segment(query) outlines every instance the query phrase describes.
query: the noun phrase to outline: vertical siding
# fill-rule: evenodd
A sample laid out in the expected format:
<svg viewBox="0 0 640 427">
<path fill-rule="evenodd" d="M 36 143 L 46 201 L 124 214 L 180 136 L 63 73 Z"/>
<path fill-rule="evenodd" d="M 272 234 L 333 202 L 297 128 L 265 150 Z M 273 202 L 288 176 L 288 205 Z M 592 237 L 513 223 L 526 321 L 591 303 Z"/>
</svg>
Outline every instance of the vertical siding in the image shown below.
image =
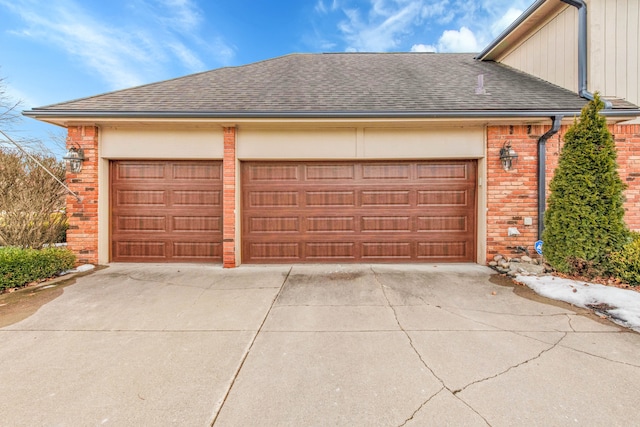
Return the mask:
<svg viewBox="0 0 640 427">
<path fill-rule="evenodd" d="M 572 91 L 577 91 L 578 84 L 577 79 L 577 13 L 574 7 L 567 7 L 558 14 L 550 19 L 526 40 L 498 61 Z"/>
<path fill-rule="evenodd" d="M 588 85 L 591 92 L 599 91 L 603 96 L 622 98 L 636 104 L 640 104 L 640 92 L 639 88 L 640 72 L 638 64 L 640 53 L 640 34 L 638 28 L 640 24 L 640 0 L 590 0 L 588 4 L 589 34 L 589 62 Z"/>
</svg>

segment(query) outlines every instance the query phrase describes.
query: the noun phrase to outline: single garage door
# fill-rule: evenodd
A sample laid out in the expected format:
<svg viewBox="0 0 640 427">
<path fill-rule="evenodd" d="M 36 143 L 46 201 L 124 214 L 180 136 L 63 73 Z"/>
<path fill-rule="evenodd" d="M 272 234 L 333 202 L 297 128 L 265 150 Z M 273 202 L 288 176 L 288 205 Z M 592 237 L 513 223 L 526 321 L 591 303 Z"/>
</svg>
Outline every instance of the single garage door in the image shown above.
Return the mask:
<svg viewBox="0 0 640 427">
<path fill-rule="evenodd" d="M 220 262 L 222 258 L 222 166 L 220 161 L 113 161 L 110 168 L 111 232 L 111 260 L 128 262 Z"/>
<path fill-rule="evenodd" d="M 476 234 L 476 193 L 477 161 L 370 162 L 242 162 L 242 260 L 247 263 L 322 262 L 475 262 Z"/>
</svg>

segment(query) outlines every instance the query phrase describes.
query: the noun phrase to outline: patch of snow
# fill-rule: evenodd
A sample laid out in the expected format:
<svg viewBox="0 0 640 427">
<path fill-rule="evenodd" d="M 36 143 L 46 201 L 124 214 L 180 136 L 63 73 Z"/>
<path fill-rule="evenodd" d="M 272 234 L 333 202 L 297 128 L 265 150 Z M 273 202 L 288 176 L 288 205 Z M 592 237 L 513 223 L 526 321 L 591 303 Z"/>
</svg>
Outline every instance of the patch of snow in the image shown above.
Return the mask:
<svg viewBox="0 0 640 427">
<path fill-rule="evenodd" d="M 94 265 L 90 264 L 86 264 L 78 266 L 74 269 L 63 271 L 57 274 L 61 276 L 72 273 L 77 273 L 89 271 L 94 269 L 95 267 Z"/>
<path fill-rule="evenodd" d="M 76 269 L 73 270 L 76 272 L 83 272 L 92 270 L 96 267 L 94 265 L 90 264 L 79 265 Z"/>
<path fill-rule="evenodd" d="M 630 290 L 550 276 L 516 276 L 515 280 L 526 285 L 540 295 L 553 299 L 563 301 L 584 308 L 594 308 L 592 306 L 607 306 L 607 308 L 597 310 L 607 313 L 616 323 L 640 332 L 640 293 Z"/>
</svg>

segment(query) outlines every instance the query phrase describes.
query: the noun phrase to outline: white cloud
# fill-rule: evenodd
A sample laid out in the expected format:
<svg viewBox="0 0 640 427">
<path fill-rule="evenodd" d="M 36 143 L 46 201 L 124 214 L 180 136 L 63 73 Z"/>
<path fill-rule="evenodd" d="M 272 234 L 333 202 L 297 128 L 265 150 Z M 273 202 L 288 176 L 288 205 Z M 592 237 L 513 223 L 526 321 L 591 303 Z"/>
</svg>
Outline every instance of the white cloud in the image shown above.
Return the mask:
<svg viewBox="0 0 640 427">
<path fill-rule="evenodd" d="M 436 46 L 431 45 L 419 44 L 414 44 L 411 48 L 411 52 L 437 52 L 437 50 Z"/>
<path fill-rule="evenodd" d="M 480 50 L 474 33 L 468 28 L 463 26 L 458 30 L 448 30 L 444 31 L 438 42 L 438 52 L 476 52 Z"/>
<path fill-rule="evenodd" d="M 331 36 L 326 33 L 316 38 L 322 40 L 333 39 L 337 46 L 343 45 L 345 51 L 383 51 L 409 49 L 413 46 L 419 50 L 420 45 L 436 47 L 438 51 L 457 52 L 461 51 L 476 52 L 480 50 L 522 13 L 521 12 L 535 0 L 346 0 L 334 1 L 330 10 L 328 0 L 317 0 L 316 11 L 326 21 L 331 18 L 330 12 L 342 13 L 343 18 L 337 25 L 338 33 Z"/>
<path fill-rule="evenodd" d="M 414 23 L 420 19 L 423 0 L 372 0 L 372 8 L 364 19 L 359 9 L 344 9 L 343 11 L 347 18 L 341 22 L 338 26 L 346 41 L 348 51 L 384 51 L 396 48 L 400 45 L 402 35 L 409 32 Z"/>
<path fill-rule="evenodd" d="M 217 37 L 209 44 L 197 36 L 197 30 L 202 20 L 201 14 L 190 0 L 160 0 L 156 3 L 139 2 L 135 4 L 138 10 L 132 8 L 133 18 L 122 22 L 119 26 L 96 14 L 91 14 L 83 8 L 83 4 L 70 0 L 15 2 L 0 0 L 0 4 L 4 5 L 22 18 L 27 27 L 13 33 L 64 50 L 74 63 L 99 76 L 112 89 L 120 89 L 170 77 L 167 73 L 168 69 L 176 63 L 180 64 L 189 72 L 201 71 L 207 67 L 196 51 L 187 47 L 182 40 L 189 39 L 194 46 L 200 46 L 207 52 L 207 57 L 225 63 L 233 56 L 233 49 Z M 149 21 L 155 22 L 156 26 L 148 25 Z"/>
<path fill-rule="evenodd" d="M 202 13 L 196 5 L 190 0 L 159 0 L 160 5 L 166 9 L 166 13 L 162 17 L 162 21 L 166 23 L 171 27 L 181 31 L 187 32 L 196 29 L 203 21 Z"/>
<path fill-rule="evenodd" d="M 491 26 L 491 35 L 495 38 L 521 15 L 523 12 L 522 10 L 514 8 L 509 8 L 507 12 L 498 20 L 494 22 Z"/>
<path fill-rule="evenodd" d="M 186 47 L 183 43 L 178 42 L 168 43 L 168 46 L 178 59 L 184 64 L 191 70 L 195 72 L 204 70 L 206 68 L 205 64 L 201 61 L 193 51 Z"/>
<path fill-rule="evenodd" d="M 334 11 L 338 9 L 339 5 L 338 0 L 334 0 L 332 1 L 330 6 L 326 5 L 324 0 L 318 0 L 315 7 L 315 11 L 321 14 L 326 14 L 332 11 Z"/>
</svg>

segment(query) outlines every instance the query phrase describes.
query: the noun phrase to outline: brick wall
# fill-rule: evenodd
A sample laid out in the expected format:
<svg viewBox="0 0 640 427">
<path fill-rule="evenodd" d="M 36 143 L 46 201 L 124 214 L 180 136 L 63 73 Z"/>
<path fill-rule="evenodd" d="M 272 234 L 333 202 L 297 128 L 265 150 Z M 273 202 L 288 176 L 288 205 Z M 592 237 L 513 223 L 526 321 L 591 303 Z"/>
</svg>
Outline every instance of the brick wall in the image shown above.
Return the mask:
<svg viewBox="0 0 640 427">
<path fill-rule="evenodd" d="M 487 262 L 497 253 L 511 256 L 519 253 L 518 246 L 527 248 L 531 254 L 535 254 L 533 245 L 537 239 L 537 141 L 551 126 L 535 126 L 519 125 L 517 126 L 489 126 L 488 131 L 487 170 Z M 640 125 L 611 125 L 610 130 L 614 136 L 618 153 L 619 172 L 622 179 L 629 187 L 625 192 L 625 220 L 631 229 L 640 230 Z M 548 186 L 557 165 L 564 135 L 569 126 L 562 126 L 561 130 L 546 142 L 546 178 L 547 198 L 549 194 Z M 509 172 L 504 170 L 499 159 L 499 152 L 506 141 L 510 141 L 512 146 L 519 156 L 517 164 Z M 521 234 L 517 236 L 508 236 L 508 227 L 516 227 Z M 532 226 L 525 226 L 523 220 L 527 217 L 532 218 Z"/>
<path fill-rule="evenodd" d="M 67 170 L 67 181 L 69 188 L 80 196 L 80 201 L 71 195 L 67 195 L 67 210 L 69 225 L 67 233 L 67 247 L 75 253 L 79 264 L 97 264 L 98 260 L 98 128 L 94 126 L 69 126 L 68 131 L 67 142 L 67 149 L 78 146 L 83 149 L 85 158 L 81 172 L 75 175 Z"/>
<path fill-rule="evenodd" d="M 521 125 L 513 126 L 506 125 L 488 127 L 487 172 L 487 261 L 497 253 L 513 255 L 517 246 L 526 247 L 530 252 L 534 252 L 533 245 L 537 238 L 537 138 L 544 133 L 542 126 L 531 126 Z M 511 170 L 505 171 L 499 158 L 500 150 L 508 140 L 513 148 L 518 154 L 519 158 Z M 515 227 L 521 234 L 517 236 L 508 236 L 508 227 Z M 532 225 L 524 226 L 524 218 L 532 218 Z"/>
<path fill-rule="evenodd" d="M 223 169 L 223 267 L 228 268 L 236 267 L 236 247 L 235 242 L 236 226 L 235 222 L 236 218 L 235 214 L 236 206 L 236 128 L 232 127 L 228 127 L 223 129 L 224 146 Z"/>
<path fill-rule="evenodd" d="M 626 200 L 625 205 L 625 220 L 630 229 L 640 231 L 640 124 L 634 125 L 619 125 L 611 126 L 610 130 L 614 136 L 618 153 L 619 172 L 622 180 L 626 183 L 628 187 L 625 193 Z"/>
</svg>

